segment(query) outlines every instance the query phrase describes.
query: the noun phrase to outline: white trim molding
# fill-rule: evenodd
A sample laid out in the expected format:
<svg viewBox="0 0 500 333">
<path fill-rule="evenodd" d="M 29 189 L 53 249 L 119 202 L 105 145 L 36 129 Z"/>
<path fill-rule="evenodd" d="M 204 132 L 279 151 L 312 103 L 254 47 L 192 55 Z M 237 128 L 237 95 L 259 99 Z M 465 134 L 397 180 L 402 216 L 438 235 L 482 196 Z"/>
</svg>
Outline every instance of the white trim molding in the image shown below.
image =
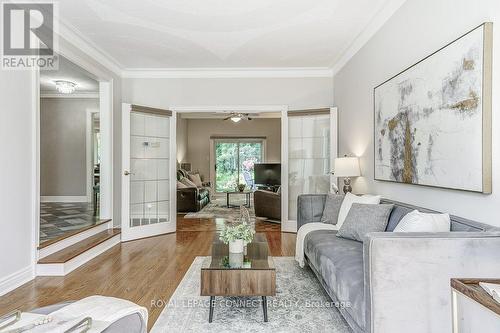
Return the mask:
<svg viewBox="0 0 500 333">
<path fill-rule="evenodd" d="M 59 17 L 59 29 L 58 34 L 63 38 L 72 44 L 80 50 L 98 62 L 118 76 L 121 76 L 122 72 L 122 67 L 120 63 L 115 59 L 111 55 L 104 51 L 89 39 L 85 36 L 77 29 L 72 25 Z"/>
<path fill-rule="evenodd" d="M 122 71 L 122 78 L 305 78 L 310 77 L 314 78 L 323 77 L 329 78 L 334 76 L 331 68 L 325 67 L 297 67 L 255 68 L 249 67 L 247 68 L 127 68 Z"/>
<path fill-rule="evenodd" d="M 369 22 L 364 28 L 341 54 L 340 56 L 333 61 L 331 65 L 332 75 L 335 76 L 347 63 L 375 34 L 406 1 L 407 0 L 390 0 L 383 4 L 379 11 L 375 14 Z"/>
<path fill-rule="evenodd" d="M 85 239 L 112 228 L 114 222 L 110 221 L 108 222 L 99 224 L 89 229 L 67 238 L 61 240 L 53 244 L 47 246 L 38 250 L 38 260 L 48 256 L 65 248 L 75 244 Z"/>
<path fill-rule="evenodd" d="M 37 276 L 63 276 L 69 273 L 94 258 L 115 246 L 120 243 L 121 239 L 120 234 L 118 234 L 113 237 L 96 246 L 93 247 L 85 252 L 70 260 L 64 263 L 38 264 L 36 266 L 36 270 Z"/>
<path fill-rule="evenodd" d="M 40 202 L 89 202 L 87 201 L 87 197 L 88 196 L 85 195 L 81 196 L 41 196 L 40 198 Z"/>
<path fill-rule="evenodd" d="M 35 275 L 34 266 L 30 265 L 0 280 L 0 296 L 2 296 L 9 292 L 34 279 Z"/>
</svg>

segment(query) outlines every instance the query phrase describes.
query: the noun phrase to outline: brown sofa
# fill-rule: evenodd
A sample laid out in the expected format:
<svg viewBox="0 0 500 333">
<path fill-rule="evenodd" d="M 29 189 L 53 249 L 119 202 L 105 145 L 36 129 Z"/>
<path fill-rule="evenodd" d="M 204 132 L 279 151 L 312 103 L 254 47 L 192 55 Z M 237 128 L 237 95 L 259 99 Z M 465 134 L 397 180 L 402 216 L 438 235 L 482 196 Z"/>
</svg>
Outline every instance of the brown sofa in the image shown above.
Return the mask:
<svg viewBox="0 0 500 333">
<path fill-rule="evenodd" d="M 275 192 L 264 190 L 258 190 L 254 192 L 254 200 L 255 216 L 261 217 L 265 217 L 274 220 L 281 221 L 281 196 L 279 192 Z"/>
<path fill-rule="evenodd" d="M 181 212 L 185 213 L 190 212 L 198 212 L 207 205 L 210 201 L 210 192 L 208 188 L 204 187 L 199 188 L 193 187 L 187 188 L 177 188 L 177 212 Z M 180 180 L 184 177 L 188 177 L 188 172 L 184 170 L 180 169 L 177 172 L 177 180 Z M 203 185 L 209 187 L 210 185 L 208 182 Z"/>
</svg>

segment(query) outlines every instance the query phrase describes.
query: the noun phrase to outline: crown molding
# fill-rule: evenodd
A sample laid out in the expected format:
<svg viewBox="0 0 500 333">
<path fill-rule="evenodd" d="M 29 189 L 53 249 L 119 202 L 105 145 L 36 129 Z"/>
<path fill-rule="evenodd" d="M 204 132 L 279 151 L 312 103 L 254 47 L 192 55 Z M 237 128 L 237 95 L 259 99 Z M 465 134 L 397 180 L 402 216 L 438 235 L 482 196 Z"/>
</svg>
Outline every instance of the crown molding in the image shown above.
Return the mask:
<svg viewBox="0 0 500 333">
<path fill-rule="evenodd" d="M 98 99 L 100 94 L 96 93 L 74 93 L 70 94 L 54 93 L 47 93 L 41 92 L 40 94 L 40 98 L 59 98 L 74 99 L 78 98 L 83 99 Z"/>
<path fill-rule="evenodd" d="M 278 67 L 274 68 L 129 68 L 122 71 L 122 78 L 309 78 L 307 77 L 315 78 L 322 77 L 331 78 L 333 75 L 332 69 L 325 67 L 285 67 L 281 68 Z"/>
<path fill-rule="evenodd" d="M 59 28 L 58 35 L 64 39 L 84 53 L 118 76 L 122 77 L 122 70 L 123 66 L 114 58 L 111 55 L 104 51 L 93 42 L 85 36 L 76 28 L 67 22 L 59 18 Z"/>
<path fill-rule="evenodd" d="M 349 45 L 334 62 L 330 66 L 334 77 L 348 62 L 375 34 L 406 1 L 407 0 L 389 0 L 379 10 L 365 27 Z"/>
</svg>

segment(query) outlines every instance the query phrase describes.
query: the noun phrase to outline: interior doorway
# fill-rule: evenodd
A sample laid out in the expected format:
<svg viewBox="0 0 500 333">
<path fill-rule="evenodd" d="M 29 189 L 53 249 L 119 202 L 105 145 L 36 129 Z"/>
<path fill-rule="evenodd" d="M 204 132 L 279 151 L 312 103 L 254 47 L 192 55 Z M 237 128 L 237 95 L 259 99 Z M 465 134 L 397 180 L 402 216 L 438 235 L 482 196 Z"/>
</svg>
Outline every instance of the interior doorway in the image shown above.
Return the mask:
<svg viewBox="0 0 500 333">
<path fill-rule="evenodd" d="M 99 78 L 60 54 L 58 70 L 41 70 L 37 77 L 38 93 L 36 97 L 38 101 L 36 129 L 37 135 L 37 185 L 38 189 L 37 220 L 37 245 L 40 249 L 100 224 L 110 221 L 112 208 L 110 204 L 111 200 L 111 144 L 111 84 Z"/>
<path fill-rule="evenodd" d="M 197 219 L 213 220 L 214 224 L 219 224 L 223 221 L 231 221 L 239 219 L 241 206 L 247 207 L 252 221 L 256 221 L 256 226 L 266 225 L 267 230 L 280 231 L 287 220 L 282 214 L 283 208 L 283 196 L 288 194 L 278 189 L 286 188 L 286 174 L 279 175 L 274 188 L 258 188 L 255 179 L 255 166 L 266 164 L 281 165 L 286 152 L 283 148 L 283 129 L 284 125 L 283 114 L 286 118 L 286 107 L 272 106 L 270 107 L 246 107 L 172 108 L 177 121 L 176 132 L 177 167 L 176 206 L 179 218 L 184 223 L 192 223 Z M 193 184 L 192 180 L 199 181 L 199 185 Z"/>
</svg>

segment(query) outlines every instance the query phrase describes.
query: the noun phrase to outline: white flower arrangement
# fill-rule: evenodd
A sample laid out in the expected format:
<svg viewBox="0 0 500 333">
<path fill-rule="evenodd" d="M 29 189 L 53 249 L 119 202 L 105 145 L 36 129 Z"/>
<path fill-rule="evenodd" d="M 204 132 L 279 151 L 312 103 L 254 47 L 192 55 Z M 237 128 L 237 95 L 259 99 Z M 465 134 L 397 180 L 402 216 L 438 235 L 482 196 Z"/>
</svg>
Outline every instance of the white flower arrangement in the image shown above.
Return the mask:
<svg viewBox="0 0 500 333">
<path fill-rule="evenodd" d="M 253 239 L 255 232 L 250 225 L 245 223 L 234 225 L 229 225 L 225 226 L 221 233 L 219 238 L 223 243 L 228 244 L 237 240 L 242 240 L 246 243 L 250 243 Z"/>
</svg>

